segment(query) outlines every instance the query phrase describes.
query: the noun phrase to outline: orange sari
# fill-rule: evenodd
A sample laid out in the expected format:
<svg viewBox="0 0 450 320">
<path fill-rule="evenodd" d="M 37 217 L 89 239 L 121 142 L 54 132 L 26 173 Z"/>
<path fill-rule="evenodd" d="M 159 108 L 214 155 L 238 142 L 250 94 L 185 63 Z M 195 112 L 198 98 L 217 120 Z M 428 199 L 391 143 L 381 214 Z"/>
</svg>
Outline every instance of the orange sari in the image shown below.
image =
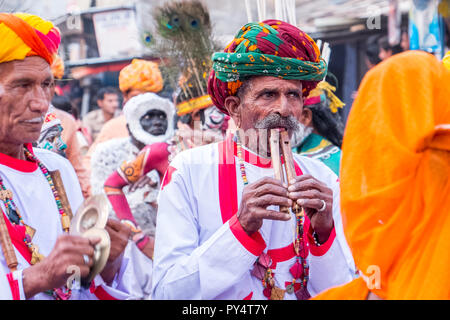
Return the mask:
<svg viewBox="0 0 450 320">
<path fill-rule="evenodd" d="M 450 299 L 450 72 L 432 55 L 415 50 L 392 57 L 368 72 L 362 83 L 349 117 L 342 148 L 341 187 L 341 206 L 345 232 L 357 266 L 362 276 L 346 285 L 331 289 L 319 295 L 315 299 L 366 299 L 370 291 L 384 299 Z"/>
</svg>

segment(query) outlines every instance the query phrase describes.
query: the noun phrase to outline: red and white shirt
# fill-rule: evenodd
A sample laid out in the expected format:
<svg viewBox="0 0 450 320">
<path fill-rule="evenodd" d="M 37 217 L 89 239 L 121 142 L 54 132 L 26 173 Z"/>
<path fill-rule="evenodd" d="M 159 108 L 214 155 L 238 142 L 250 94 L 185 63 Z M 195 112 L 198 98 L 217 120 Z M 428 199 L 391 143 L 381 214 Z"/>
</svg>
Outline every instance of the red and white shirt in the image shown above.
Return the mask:
<svg viewBox="0 0 450 320">
<path fill-rule="evenodd" d="M 261 253 L 266 253 L 271 257 L 274 276 L 276 286 L 283 289 L 293 281 L 289 270 L 296 260 L 293 245 L 295 225 L 295 219 L 284 221 L 265 220 L 259 231 L 250 236 L 243 230 L 236 216 L 244 187 L 240 171 L 236 150 L 236 143 L 228 139 L 222 142 L 208 145 L 185 151 L 176 156 L 171 163 L 164 178 L 159 196 L 153 272 L 153 299 L 266 299 L 261 281 L 250 274 L 256 260 Z M 311 236 L 312 232 L 307 218 L 304 225 L 309 251 L 307 259 L 310 268 L 308 291 L 313 296 L 328 288 L 346 283 L 353 279 L 355 272 L 354 261 L 344 235 L 339 207 L 339 184 L 337 176 L 321 162 L 294 154 L 297 174 L 309 174 L 321 181 L 333 190 L 333 208 L 334 228 L 328 240 L 320 246 L 316 246 Z M 243 148 L 246 173 L 249 183 L 255 182 L 265 176 L 274 177 L 274 173 L 270 159 L 263 158 Z M 296 299 L 295 294 L 286 293 L 283 299 Z M 276 206 L 267 209 L 278 210 Z"/>
</svg>

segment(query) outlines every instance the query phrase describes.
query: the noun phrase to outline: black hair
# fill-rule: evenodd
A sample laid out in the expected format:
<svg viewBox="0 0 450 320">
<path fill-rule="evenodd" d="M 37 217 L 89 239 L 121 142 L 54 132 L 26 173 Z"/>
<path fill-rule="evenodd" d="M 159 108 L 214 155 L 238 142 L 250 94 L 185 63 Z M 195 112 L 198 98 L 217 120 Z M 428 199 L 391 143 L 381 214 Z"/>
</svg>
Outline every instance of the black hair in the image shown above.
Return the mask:
<svg viewBox="0 0 450 320">
<path fill-rule="evenodd" d="M 339 113 L 340 112 L 333 113 L 329 107 L 330 101 L 328 97 L 326 97 L 325 101 L 320 101 L 322 102 L 316 104 L 304 106 L 312 111 L 312 120 L 314 129 L 323 137 L 328 140 L 335 145 L 341 148 L 342 144 L 343 137 L 344 131 L 344 123 Z"/>
<path fill-rule="evenodd" d="M 75 119 L 79 119 L 79 113 L 78 108 L 74 105 L 72 103 L 68 97 L 64 96 L 55 95 L 51 103 L 55 108 L 62 110 L 72 115 Z"/>
<path fill-rule="evenodd" d="M 101 88 L 97 93 L 96 97 L 96 101 L 103 100 L 106 93 L 107 94 L 115 94 L 118 96 L 120 96 L 119 91 L 117 88 L 111 87 L 103 87 L 105 88 Z"/>
<path fill-rule="evenodd" d="M 378 41 L 380 37 L 379 35 L 375 35 L 368 38 L 366 42 L 366 48 L 365 53 L 369 61 L 372 65 L 377 65 L 381 60 L 379 57 L 379 48 Z"/>
<path fill-rule="evenodd" d="M 389 40 L 388 36 L 382 36 L 378 41 L 378 43 L 379 47 L 386 51 L 391 50 L 393 55 L 396 54 L 403 52 L 403 50 L 400 44 L 391 45 L 389 42 Z"/>
</svg>

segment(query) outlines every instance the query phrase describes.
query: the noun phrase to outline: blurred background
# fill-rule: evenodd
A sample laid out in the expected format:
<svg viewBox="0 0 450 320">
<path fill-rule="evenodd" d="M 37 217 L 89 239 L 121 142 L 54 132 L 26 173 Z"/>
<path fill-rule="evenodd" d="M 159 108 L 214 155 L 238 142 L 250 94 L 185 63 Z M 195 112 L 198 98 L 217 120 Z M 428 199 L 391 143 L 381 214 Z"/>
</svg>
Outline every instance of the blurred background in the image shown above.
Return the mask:
<svg viewBox="0 0 450 320">
<path fill-rule="evenodd" d="M 360 82 L 366 72 L 386 57 L 405 50 L 416 49 L 425 50 L 441 58 L 450 46 L 449 41 L 450 20 L 449 15 L 450 0 L 241 0 L 210 0 L 202 2 L 209 8 L 215 38 L 222 48 L 232 39 L 239 29 L 247 22 L 275 18 L 290 22 L 323 43 L 327 42 L 330 48 L 329 71 L 333 76 L 331 82 L 338 87 L 337 94 L 346 104 L 341 116 L 346 119 Z M 154 54 L 149 45 L 153 41 L 152 34 L 155 26 L 151 15 L 153 8 L 170 1 L 156 0 L 32 0 L 14 1 L 0 0 L 0 11 L 23 11 L 39 15 L 54 22 L 62 32 L 62 45 L 59 51 L 65 66 L 63 78 L 58 82 L 60 88 L 78 108 L 82 116 L 95 106 L 94 96 L 99 88 L 107 86 L 118 87 L 118 73 L 136 57 L 154 61 L 163 58 Z"/>
</svg>

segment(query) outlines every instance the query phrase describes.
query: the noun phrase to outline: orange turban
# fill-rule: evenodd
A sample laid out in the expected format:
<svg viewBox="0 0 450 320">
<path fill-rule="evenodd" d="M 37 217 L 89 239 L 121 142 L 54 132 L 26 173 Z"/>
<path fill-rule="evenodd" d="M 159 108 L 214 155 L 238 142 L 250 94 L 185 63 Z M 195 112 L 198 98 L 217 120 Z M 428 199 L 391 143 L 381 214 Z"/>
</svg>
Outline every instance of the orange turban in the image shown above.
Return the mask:
<svg viewBox="0 0 450 320">
<path fill-rule="evenodd" d="M 121 91 L 125 92 L 131 89 L 138 90 L 145 92 L 153 92 L 157 93 L 163 89 L 163 81 L 162 76 L 157 63 L 149 61 L 137 59 L 133 59 L 131 64 L 127 66 L 122 69 L 119 75 L 119 86 Z"/>
<path fill-rule="evenodd" d="M 353 253 L 356 264 L 363 276 L 346 285 L 329 290 L 315 298 L 322 299 L 365 299 L 369 290 L 383 299 L 450 299 L 450 86 L 450 72 L 432 55 L 417 51 L 409 51 L 395 56 L 378 65 L 365 76 L 350 114 L 343 142 L 341 168 L 341 205 L 345 234 Z"/>
<path fill-rule="evenodd" d="M 24 13 L 17 13 L 13 14 L 5 13 L 0 13 L 0 39 L 1 43 L 0 50 L 0 63 L 16 60 L 22 60 L 30 56 L 39 56 L 46 60 L 51 65 L 56 54 L 61 40 L 59 31 L 51 22 L 44 20 L 37 16 Z"/>
</svg>

